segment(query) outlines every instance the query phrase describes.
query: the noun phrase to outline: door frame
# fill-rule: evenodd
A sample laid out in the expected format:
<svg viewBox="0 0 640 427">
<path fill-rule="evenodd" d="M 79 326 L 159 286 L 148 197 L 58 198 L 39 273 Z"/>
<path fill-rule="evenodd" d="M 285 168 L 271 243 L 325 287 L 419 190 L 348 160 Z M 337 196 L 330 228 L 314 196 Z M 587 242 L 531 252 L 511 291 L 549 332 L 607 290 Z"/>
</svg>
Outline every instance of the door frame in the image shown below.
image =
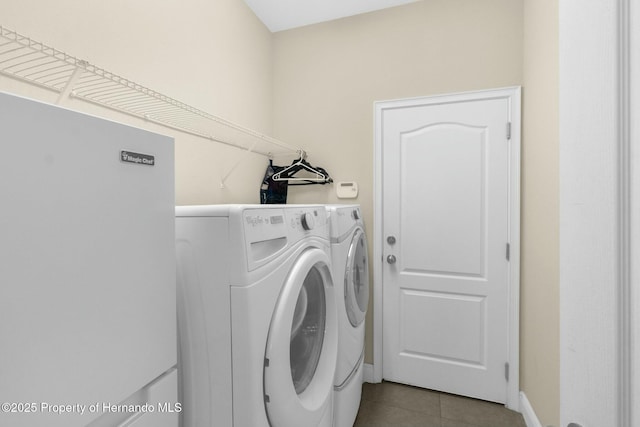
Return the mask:
<svg viewBox="0 0 640 427">
<path fill-rule="evenodd" d="M 586 3 L 578 0 L 559 1 L 560 115 L 560 330 L 560 425 L 572 422 L 590 425 L 636 426 L 640 420 L 640 329 L 637 325 L 640 314 L 640 264 L 638 256 L 640 245 L 640 201 L 636 196 L 640 187 L 640 159 L 637 144 L 640 133 L 640 124 L 633 120 L 640 110 L 640 89 L 637 84 L 640 59 L 636 54 L 640 45 L 640 0 L 599 0 Z M 593 314 L 592 307 L 598 307 L 597 319 Z M 588 392 L 575 393 L 576 389 Z"/>
<path fill-rule="evenodd" d="M 514 410 L 519 410 L 519 324 L 520 312 L 519 308 L 520 290 L 520 172 L 521 142 L 521 86 L 503 88 L 385 101 L 374 102 L 374 222 L 372 267 L 374 288 L 373 297 L 374 322 L 373 327 L 373 382 L 381 382 L 383 378 L 383 320 L 382 311 L 384 303 L 383 298 L 383 237 L 382 150 L 383 146 L 382 135 L 382 123 L 384 112 L 388 110 L 447 102 L 457 102 L 501 98 L 508 98 L 510 107 L 509 112 L 511 125 L 509 203 L 509 239 L 510 243 L 509 284 L 509 323 L 508 350 L 509 376 L 506 406 Z"/>
</svg>

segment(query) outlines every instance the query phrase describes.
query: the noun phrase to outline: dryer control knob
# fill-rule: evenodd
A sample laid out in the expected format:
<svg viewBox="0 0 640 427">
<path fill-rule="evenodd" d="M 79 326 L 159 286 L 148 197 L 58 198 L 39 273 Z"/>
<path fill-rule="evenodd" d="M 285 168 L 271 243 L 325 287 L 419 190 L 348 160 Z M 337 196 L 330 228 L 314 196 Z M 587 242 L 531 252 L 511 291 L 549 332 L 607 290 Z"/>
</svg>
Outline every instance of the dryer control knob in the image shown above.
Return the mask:
<svg viewBox="0 0 640 427">
<path fill-rule="evenodd" d="M 312 214 L 310 213 L 304 213 L 301 217 L 301 223 L 304 230 L 312 230 L 315 226 L 315 220 Z"/>
</svg>

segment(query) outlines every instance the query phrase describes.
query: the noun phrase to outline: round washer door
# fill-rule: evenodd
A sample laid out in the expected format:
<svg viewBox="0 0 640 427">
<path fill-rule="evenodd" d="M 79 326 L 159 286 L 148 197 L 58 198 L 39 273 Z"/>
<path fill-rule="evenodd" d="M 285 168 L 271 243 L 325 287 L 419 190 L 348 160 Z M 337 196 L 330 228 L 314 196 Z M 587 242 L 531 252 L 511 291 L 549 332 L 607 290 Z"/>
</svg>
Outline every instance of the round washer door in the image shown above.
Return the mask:
<svg viewBox="0 0 640 427">
<path fill-rule="evenodd" d="M 273 427 L 317 426 L 327 410 L 331 409 L 334 375 L 337 357 L 337 323 L 334 291 L 329 264 L 329 259 L 325 252 L 317 248 L 311 248 L 303 252 L 293 266 L 280 293 L 270 326 L 265 355 L 264 380 L 265 404 L 267 415 Z"/>
<path fill-rule="evenodd" d="M 369 298 L 369 274 L 368 257 L 366 236 L 362 228 L 357 228 L 354 234 L 349 248 L 345 272 L 344 285 L 344 290 L 345 306 L 348 318 L 353 327 L 359 326 L 365 319 Z"/>
</svg>

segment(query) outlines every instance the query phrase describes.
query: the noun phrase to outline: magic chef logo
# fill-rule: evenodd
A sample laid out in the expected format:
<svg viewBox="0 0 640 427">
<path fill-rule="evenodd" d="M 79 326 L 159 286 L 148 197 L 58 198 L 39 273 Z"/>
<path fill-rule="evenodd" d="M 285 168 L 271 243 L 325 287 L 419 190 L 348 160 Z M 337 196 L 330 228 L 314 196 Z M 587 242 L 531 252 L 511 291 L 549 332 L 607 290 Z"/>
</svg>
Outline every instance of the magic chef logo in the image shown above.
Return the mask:
<svg viewBox="0 0 640 427">
<path fill-rule="evenodd" d="M 129 151 L 121 150 L 121 161 L 135 164 L 153 166 L 155 165 L 155 157 L 151 155 L 143 154 Z"/>
</svg>

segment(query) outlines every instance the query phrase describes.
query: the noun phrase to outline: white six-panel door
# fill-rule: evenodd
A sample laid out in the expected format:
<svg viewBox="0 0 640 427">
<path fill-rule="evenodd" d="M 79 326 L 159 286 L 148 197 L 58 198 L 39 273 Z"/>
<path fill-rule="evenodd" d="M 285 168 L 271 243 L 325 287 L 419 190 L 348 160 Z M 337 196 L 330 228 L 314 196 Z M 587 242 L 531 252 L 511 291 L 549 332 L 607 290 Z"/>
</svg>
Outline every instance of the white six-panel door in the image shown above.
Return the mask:
<svg viewBox="0 0 640 427">
<path fill-rule="evenodd" d="M 510 305 L 513 288 L 511 261 L 511 212 L 513 103 L 519 92 L 518 88 L 506 90 L 378 103 L 381 180 L 381 235 L 380 244 L 383 308 L 383 379 L 504 403 L 508 402 L 508 378 L 510 374 L 510 327 L 513 321 Z"/>
</svg>

